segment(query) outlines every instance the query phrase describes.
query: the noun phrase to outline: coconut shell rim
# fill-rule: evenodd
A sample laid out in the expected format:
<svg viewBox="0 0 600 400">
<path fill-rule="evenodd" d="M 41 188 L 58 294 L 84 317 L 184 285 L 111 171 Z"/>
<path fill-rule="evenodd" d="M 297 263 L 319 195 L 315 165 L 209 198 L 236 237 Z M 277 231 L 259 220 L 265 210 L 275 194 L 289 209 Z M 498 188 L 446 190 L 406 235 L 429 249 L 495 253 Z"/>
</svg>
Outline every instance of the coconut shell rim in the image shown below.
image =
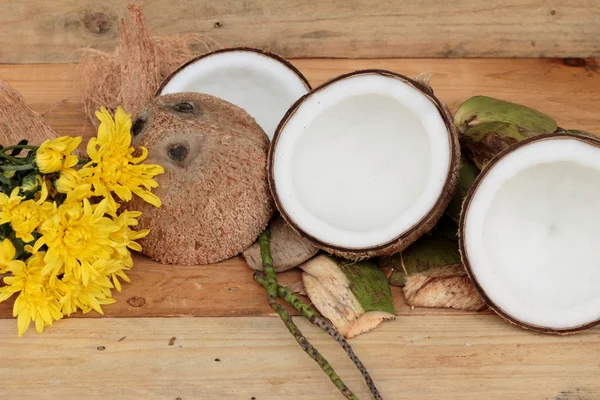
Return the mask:
<svg viewBox="0 0 600 400">
<path fill-rule="evenodd" d="M 189 60 L 178 67 L 166 77 L 160 85 L 155 94 L 154 97 L 162 96 L 160 95 L 165 86 L 169 83 L 171 79 L 188 66 L 208 57 L 224 53 L 241 52 L 248 52 L 258 54 L 262 56 L 276 60 L 292 71 L 302 82 L 308 91 L 312 91 L 312 87 L 306 77 L 289 61 L 283 57 L 277 54 L 257 48 L 240 46 L 214 50 L 195 57 Z"/>
<path fill-rule="evenodd" d="M 560 132 L 556 133 L 543 134 L 526 139 L 511 146 L 498 154 L 483 167 L 467 194 L 463 203 L 460 216 L 459 227 L 459 250 L 462 263 L 469 277 L 479 294 L 488 306 L 498 315 L 508 322 L 524 329 L 548 334 L 565 335 L 580 333 L 595 326 L 600 324 L 600 318 L 590 322 L 573 327 L 563 328 L 552 328 L 525 322 L 513 316 L 497 305 L 491 300 L 481 285 L 472 271 L 471 266 L 465 244 L 464 235 L 466 216 L 475 193 L 491 169 L 506 156 L 518 149 L 531 143 L 545 140 L 566 139 L 574 139 L 600 148 L 600 138 L 579 134 L 571 134 Z"/>
<path fill-rule="evenodd" d="M 365 253 L 380 252 L 414 235 L 422 225 L 426 224 L 435 214 L 437 210 L 450 200 L 445 201 L 445 192 L 454 179 L 455 170 L 460 165 L 460 148 L 458 142 L 458 133 L 449 112 L 445 106 L 435 95 L 431 87 L 401 74 L 382 69 L 363 69 L 340 75 L 329 80 L 316 87 L 301 97 L 293 103 L 279 123 L 271 140 L 267 162 L 269 187 L 276 207 L 280 214 L 295 232 L 317 247 L 342 254 L 350 255 L 359 257 Z M 291 116 L 295 113 L 302 103 L 316 93 L 339 81 L 356 76 L 369 74 L 380 75 L 400 80 L 420 91 L 426 98 L 430 100 L 437 109 L 447 129 L 450 154 L 449 170 L 445 178 L 443 188 L 435 203 L 425 215 L 415 224 L 394 238 L 384 243 L 374 246 L 350 249 L 322 241 L 303 231 L 291 216 L 287 214 L 281 205 L 274 180 L 273 166 L 274 162 L 274 150 L 277 145 L 281 133 Z"/>
</svg>

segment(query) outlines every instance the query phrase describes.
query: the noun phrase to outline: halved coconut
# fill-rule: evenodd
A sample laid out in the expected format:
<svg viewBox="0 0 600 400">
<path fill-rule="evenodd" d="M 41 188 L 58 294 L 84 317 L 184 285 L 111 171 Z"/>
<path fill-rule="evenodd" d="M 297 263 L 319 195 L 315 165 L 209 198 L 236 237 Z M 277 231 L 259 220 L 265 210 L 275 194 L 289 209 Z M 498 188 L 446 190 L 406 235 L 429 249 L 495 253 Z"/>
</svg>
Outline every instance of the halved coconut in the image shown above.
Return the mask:
<svg viewBox="0 0 600 400">
<path fill-rule="evenodd" d="M 460 158 L 456 132 L 451 117 L 429 87 L 401 75 L 381 70 L 364 70 L 341 76 L 320 86 L 294 104 L 279 125 L 272 142 L 269 158 L 269 184 L 277 206 L 285 220 L 300 234 L 318 247 L 346 258 L 359 259 L 395 253 L 404 249 L 432 227 L 444 211 L 456 182 L 456 173 Z"/>
<path fill-rule="evenodd" d="M 525 140 L 504 151 L 485 166 L 473 185 L 464 203 L 460 224 L 460 243 L 463 262 L 474 284 L 489 306 L 507 320 L 527 329 L 562 334 L 576 332 L 600 323 L 600 218 L 597 201 L 600 197 L 600 140 L 586 136 L 563 134 L 548 134 Z"/>
<path fill-rule="evenodd" d="M 240 108 L 219 98 L 200 93 L 179 93 L 157 97 L 141 111 L 132 126 L 135 145 L 148 148 L 147 163 L 163 165 L 165 173 L 156 178 L 159 185 L 153 192 L 162 200 L 162 208 L 152 206 L 135 196 L 127 207 L 142 212 L 139 229 L 149 228 L 150 233 L 140 241 L 144 254 L 162 263 L 196 265 L 219 262 L 238 254 L 249 246 L 266 227 L 273 214 L 273 209 L 266 176 L 266 166 L 269 143 L 267 136 L 250 115 Z"/>
<path fill-rule="evenodd" d="M 271 139 L 279 122 L 289 107 L 299 98 L 308 92 L 311 88 L 306 78 L 288 61 L 277 55 L 253 48 L 230 48 L 207 53 L 187 62 L 165 79 L 158 91 L 158 95 L 181 92 L 196 92 L 208 94 L 221 98 L 244 109 L 254 118 Z"/>
</svg>

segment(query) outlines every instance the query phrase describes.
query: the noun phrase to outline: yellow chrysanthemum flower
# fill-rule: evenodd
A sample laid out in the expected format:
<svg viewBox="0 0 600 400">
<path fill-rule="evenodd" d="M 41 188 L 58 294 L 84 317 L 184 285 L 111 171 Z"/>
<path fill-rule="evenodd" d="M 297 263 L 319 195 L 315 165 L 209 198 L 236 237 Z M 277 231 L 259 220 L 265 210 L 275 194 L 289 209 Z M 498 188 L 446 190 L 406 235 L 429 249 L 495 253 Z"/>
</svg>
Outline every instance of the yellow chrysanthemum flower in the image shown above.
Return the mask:
<svg viewBox="0 0 600 400">
<path fill-rule="evenodd" d="M 64 202 L 69 203 L 83 200 L 85 198 L 89 198 L 93 196 L 92 187 L 91 183 L 84 183 L 82 178 L 80 172 L 71 168 L 70 169 L 61 170 L 59 178 L 55 182 L 56 190 L 60 193 L 68 194 Z"/>
<path fill-rule="evenodd" d="M 5 238 L 0 244 L 0 273 L 5 273 L 13 269 L 19 269 L 25 267 L 25 263 L 20 260 L 15 260 L 16 250 L 10 239 Z"/>
<path fill-rule="evenodd" d="M 138 157 L 133 156 L 135 150 L 131 145 L 131 116 L 120 107 L 116 111 L 114 120 L 104 106 L 96 115 L 101 122 L 98 130 L 98 138 L 91 138 L 86 149 L 91 160 L 78 173 L 81 178 L 81 183 L 91 183 L 93 187 L 95 196 L 101 196 L 109 200 L 109 212 L 115 216 L 118 205 L 112 195 L 113 191 L 121 200 L 130 201 L 134 193 L 147 202 L 157 207 L 161 206 L 160 199 L 149 190 L 158 187 L 158 183 L 153 179 L 156 175 L 164 173 L 164 169 L 158 165 L 140 165 L 148 156 L 147 148 L 141 148 L 142 154 Z"/>
<path fill-rule="evenodd" d="M 0 219 L 0 223 L 10 222 L 11 226 L 15 232 L 17 238 L 21 239 L 26 243 L 33 241 L 34 237 L 32 234 L 38 227 L 50 214 L 53 208 L 52 204 L 45 201 L 48 194 L 47 187 L 42 184 L 41 190 L 37 193 L 38 201 L 33 200 L 19 201 L 16 205 L 3 209 Z"/>
<path fill-rule="evenodd" d="M 38 227 L 51 213 L 53 209 L 53 204 L 49 202 L 42 202 L 41 204 L 32 200 L 29 200 L 22 202 L 12 210 L 11 221 L 11 226 L 15 232 L 16 237 L 28 243 L 35 239 L 33 233 Z"/>
<path fill-rule="evenodd" d="M 38 252 L 27 259 L 27 264 L 22 263 L 9 269 L 12 275 L 4 278 L 5 286 L 0 288 L 0 302 L 6 300 L 14 294 L 19 293 L 14 303 L 13 310 L 13 316 L 18 317 L 18 333 L 19 337 L 23 335 L 30 325 L 31 321 L 35 322 L 37 332 L 41 333 L 46 326 L 50 326 L 54 321 L 62 318 L 59 301 L 61 296 L 56 287 L 49 282 L 49 278 L 41 273 L 44 266 L 44 252 Z"/>
<path fill-rule="evenodd" d="M 92 265 L 97 259 L 109 259 L 113 252 L 112 244 L 109 235 L 120 229 L 112 220 L 104 216 L 109 202 L 105 199 L 94 206 L 85 198 L 82 203 L 66 203 L 54 208 L 52 215 L 40 226 L 39 231 L 42 236 L 35 242 L 34 251 L 36 251 L 45 244 L 48 248 L 45 257 L 46 265 L 42 271 L 43 275 L 50 274 L 51 282 L 58 274 L 65 273 L 83 281 L 84 286 L 88 284 L 90 277 L 94 272 Z"/>
<path fill-rule="evenodd" d="M 82 140 L 81 136 L 73 138 L 64 136 L 51 140 L 47 140 L 40 146 L 36 152 L 36 164 L 39 170 L 44 174 L 48 174 L 59 171 L 62 169 L 70 168 L 74 166 L 78 163 L 78 156 L 71 154 L 78 147 Z"/>
<path fill-rule="evenodd" d="M 133 267 L 133 261 L 129 249 L 137 251 L 142 251 L 141 247 L 135 240 L 140 239 L 148 235 L 149 230 L 147 229 L 136 231 L 129 227 L 138 225 L 138 218 L 143 213 L 135 211 L 124 211 L 117 217 L 113 219 L 119 230 L 111 233 L 110 237 L 113 242 L 114 250 L 113 258 L 122 261 L 123 267 L 119 269 L 109 272 L 116 290 L 121 291 L 121 285 L 119 279 L 130 283 L 125 271 Z"/>
<path fill-rule="evenodd" d="M 118 244 L 117 248 L 121 250 L 121 254 L 127 253 L 129 254 L 128 248 L 137 251 L 141 251 L 142 248 L 135 240 L 143 238 L 147 236 L 150 230 L 146 229 L 136 231 L 129 228 L 132 226 L 136 226 L 139 224 L 138 219 L 143 213 L 136 211 L 123 211 L 119 216 L 113 219 L 114 223 L 119 227 L 119 230 L 112 233 L 110 237 L 114 242 Z"/>
<path fill-rule="evenodd" d="M 11 221 L 11 214 L 15 207 L 17 207 L 24 198 L 23 196 L 19 196 L 20 188 L 16 186 L 8 197 L 6 194 L 0 192 L 0 225 L 4 224 Z"/>
<path fill-rule="evenodd" d="M 85 314 L 93 310 L 104 315 L 101 305 L 110 304 L 117 302 L 112 297 L 111 289 L 113 286 L 108 276 L 108 272 L 115 268 L 120 268 L 119 261 L 102 259 L 95 261 L 91 268 L 94 272 L 90 277 L 87 285 L 83 284 L 82 280 L 70 274 L 65 274 L 59 285 L 62 296 L 60 300 L 62 314 L 68 316 L 80 309 Z"/>
</svg>

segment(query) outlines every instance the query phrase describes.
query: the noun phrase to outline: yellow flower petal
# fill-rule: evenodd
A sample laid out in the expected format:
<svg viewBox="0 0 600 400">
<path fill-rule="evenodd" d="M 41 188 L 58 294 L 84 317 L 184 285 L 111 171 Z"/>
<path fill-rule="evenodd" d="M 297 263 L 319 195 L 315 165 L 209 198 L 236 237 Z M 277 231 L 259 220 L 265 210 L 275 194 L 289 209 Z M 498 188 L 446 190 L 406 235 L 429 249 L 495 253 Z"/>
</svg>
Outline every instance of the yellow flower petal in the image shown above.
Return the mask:
<svg viewBox="0 0 600 400">
<path fill-rule="evenodd" d="M 31 314 L 29 309 L 25 308 L 18 313 L 18 336 L 21 337 L 25 333 L 29 326 L 31 321 Z"/>
</svg>

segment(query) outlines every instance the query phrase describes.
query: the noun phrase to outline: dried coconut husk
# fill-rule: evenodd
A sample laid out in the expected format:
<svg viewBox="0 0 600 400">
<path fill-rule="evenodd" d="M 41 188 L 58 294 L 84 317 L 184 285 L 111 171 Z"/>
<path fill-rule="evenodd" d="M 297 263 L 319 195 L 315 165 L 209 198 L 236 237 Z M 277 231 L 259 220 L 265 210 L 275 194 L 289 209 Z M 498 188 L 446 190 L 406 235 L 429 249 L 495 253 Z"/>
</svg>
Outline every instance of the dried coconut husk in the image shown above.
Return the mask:
<svg viewBox="0 0 600 400">
<path fill-rule="evenodd" d="M 85 112 L 92 123 L 97 126 L 99 122 L 93 113 L 103 105 L 113 112 L 121 104 L 128 113 L 136 113 L 154 96 L 161 82 L 182 63 L 192 58 L 193 54 L 189 45 L 194 42 L 203 42 L 208 51 L 212 49 L 208 39 L 194 34 L 152 38 L 146 28 L 142 8 L 136 4 L 128 4 L 129 18 L 121 21 L 119 37 L 119 44 L 112 53 L 89 49 L 85 50 L 76 73 L 76 79 Z"/>
<path fill-rule="evenodd" d="M 386 275 L 376 264 L 370 261 L 349 262 L 332 256 L 322 254 L 315 257 L 300 266 L 303 271 L 302 278 L 305 290 L 309 298 L 317 310 L 333 324 L 339 333 L 349 339 L 376 328 L 383 321 L 395 318 L 395 313 L 392 296 Z"/>
<path fill-rule="evenodd" d="M 409 305 L 415 307 L 446 308 L 468 311 L 475 311 L 485 308 L 485 303 L 470 280 L 461 262 L 458 243 L 457 228 L 449 217 L 445 216 L 438 223 L 432 232 L 423 236 L 412 245 L 402 252 L 393 256 L 379 258 L 379 266 L 385 269 L 391 269 L 390 284 L 403 287 L 405 302 Z"/>
<path fill-rule="evenodd" d="M 27 139 L 31 145 L 39 145 L 47 139 L 52 139 L 58 137 L 55 131 L 46 124 L 42 116 L 28 107 L 24 99 L 19 92 L 10 86 L 7 82 L 0 80 L 0 144 L 4 146 L 8 146 L 16 144 L 23 139 Z"/>
</svg>

